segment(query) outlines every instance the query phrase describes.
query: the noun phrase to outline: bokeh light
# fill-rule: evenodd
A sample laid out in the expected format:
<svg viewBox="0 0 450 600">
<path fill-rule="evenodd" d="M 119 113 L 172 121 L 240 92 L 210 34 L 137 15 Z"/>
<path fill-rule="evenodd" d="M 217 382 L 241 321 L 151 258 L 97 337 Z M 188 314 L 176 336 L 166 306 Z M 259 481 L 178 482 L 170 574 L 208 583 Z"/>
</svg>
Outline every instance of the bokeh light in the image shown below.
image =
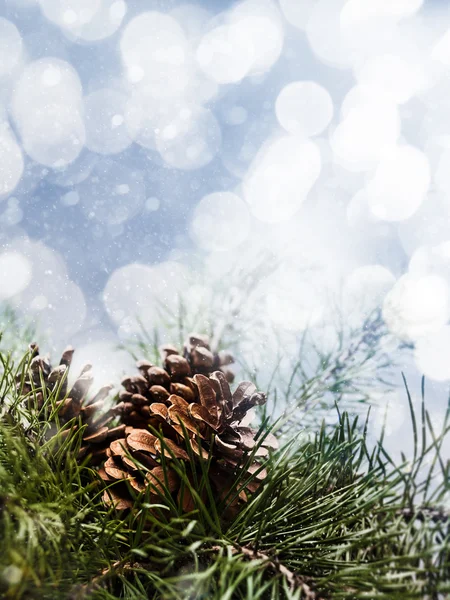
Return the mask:
<svg viewBox="0 0 450 600">
<path fill-rule="evenodd" d="M 8 299 L 19 293 L 29 285 L 32 275 L 32 267 L 30 263 L 24 255 L 15 251 L 7 251 L 0 254 L 0 277 L 2 281 L 8 281 L 10 284 L 0 287 L 0 300 Z"/>
<path fill-rule="evenodd" d="M 244 182 L 244 194 L 253 214 L 264 222 L 275 223 L 289 219 L 299 210 L 307 195 L 319 176 L 321 167 L 321 158 L 319 149 L 313 142 L 292 136 L 283 136 L 270 142 L 259 151 L 251 166 Z"/>
<path fill-rule="evenodd" d="M 413 274 L 406 274 L 399 278 L 389 293 L 385 297 L 383 308 L 383 315 L 390 330 L 401 339 L 413 341 L 425 335 L 439 331 L 448 321 L 450 317 L 450 288 L 445 279 L 437 275 L 417 276 Z"/>
<path fill-rule="evenodd" d="M 330 95 L 325 88 L 312 81 L 306 81 L 304 82 L 292 82 L 283 88 L 277 98 L 275 108 L 277 118 L 281 126 L 289 133 L 308 137 L 320 134 L 324 131 L 331 121 L 333 114 L 333 103 Z"/>
<path fill-rule="evenodd" d="M 0 197 L 13 191 L 17 185 L 22 175 L 24 168 L 24 163 L 21 150 L 10 129 L 5 122 L 0 122 Z"/>
<path fill-rule="evenodd" d="M 0 17 L 0 79 L 12 73 L 19 64 L 22 57 L 23 47 L 22 38 L 16 26 L 10 21 L 4 18 Z"/>
<path fill-rule="evenodd" d="M 422 337 L 417 341 L 415 351 L 415 358 L 418 369 L 426 376 L 436 381 L 445 381 L 450 380 L 450 362 L 448 358 L 450 354 L 450 326 L 446 326 L 437 331 Z"/>
<path fill-rule="evenodd" d="M 376 168 L 373 178 L 368 182 L 367 191 L 369 205 L 372 211 L 378 218 L 390 221 L 398 221 L 409 218 L 415 213 L 425 198 L 430 185 L 430 169 L 426 155 L 415 147 L 405 145 L 396 147 L 386 152 Z"/>
<path fill-rule="evenodd" d="M 68 62 L 50 58 L 31 62 L 25 67 L 14 89 L 11 107 L 13 118 L 21 136 L 24 148 L 28 155 L 36 161 L 50 167 L 62 167 L 75 160 L 82 150 L 85 140 L 85 131 L 82 106 L 82 89 L 78 75 Z"/>
<path fill-rule="evenodd" d="M 191 227 L 192 234 L 198 245 L 207 250 L 229 250 L 238 246 L 247 239 L 250 229 L 250 219 L 247 204 L 236 195 L 230 192 L 218 192 L 206 196 L 197 204 Z"/>
</svg>

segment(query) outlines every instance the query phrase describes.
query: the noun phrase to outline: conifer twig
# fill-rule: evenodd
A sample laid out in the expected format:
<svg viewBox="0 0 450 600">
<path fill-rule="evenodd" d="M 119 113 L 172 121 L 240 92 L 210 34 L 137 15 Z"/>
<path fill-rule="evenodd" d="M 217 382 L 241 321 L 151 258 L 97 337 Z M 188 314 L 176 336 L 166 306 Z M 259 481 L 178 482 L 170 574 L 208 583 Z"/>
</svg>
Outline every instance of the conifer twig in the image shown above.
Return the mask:
<svg viewBox="0 0 450 600">
<path fill-rule="evenodd" d="M 69 600 L 81 600 L 88 597 L 91 594 L 106 581 L 115 575 L 129 571 L 141 565 L 137 563 L 132 563 L 128 560 L 116 561 L 109 566 L 104 568 L 98 575 L 93 578 L 90 582 L 80 586 L 75 586 L 69 596 Z"/>
<path fill-rule="evenodd" d="M 291 592 L 301 588 L 304 600 L 325 600 L 325 597 L 317 593 L 313 588 L 313 580 L 309 577 L 299 575 L 278 561 L 277 558 L 272 558 L 266 554 L 249 546 L 243 546 L 235 544 L 230 547 L 232 554 L 242 553 L 247 558 L 251 560 L 255 559 L 264 561 L 265 567 L 274 570 L 285 577 L 289 585 Z M 221 546 L 213 546 L 212 549 L 216 551 L 220 550 Z"/>
</svg>

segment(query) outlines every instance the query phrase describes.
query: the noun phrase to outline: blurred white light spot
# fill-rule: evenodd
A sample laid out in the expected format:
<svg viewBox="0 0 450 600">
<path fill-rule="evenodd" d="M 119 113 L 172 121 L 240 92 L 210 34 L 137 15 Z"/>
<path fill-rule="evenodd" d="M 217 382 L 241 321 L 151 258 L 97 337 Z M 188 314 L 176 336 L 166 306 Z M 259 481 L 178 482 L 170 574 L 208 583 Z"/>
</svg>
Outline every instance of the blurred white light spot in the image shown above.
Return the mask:
<svg viewBox="0 0 450 600">
<path fill-rule="evenodd" d="M 374 86 L 356 86 L 347 94 L 342 107 L 342 119 L 332 134 L 330 142 L 336 162 L 350 171 L 364 171 L 374 167 L 387 150 L 394 146 L 400 134 L 400 120 L 397 106 L 393 99 L 381 89 Z"/>
<path fill-rule="evenodd" d="M 127 10 L 127 4 L 122 0 L 40 0 L 41 8 L 48 19 L 59 26 L 67 33 L 68 37 L 73 37 L 75 41 L 79 40 L 88 41 L 97 41 L 110 36 L 119 28 Z"/>
<path fill-rule="evenodd" d="M 383 316 L 386 323 L 392 333 L 405 340 L 414 340 L 422 336 L 439 330 L 448 322 L 450 315 L 450 291 L 447 282 L 441 277 L 434 275 L 420 277 L 410 274 L 406 274 L 401 277 L 386 296 L 383 306 Z"/>
<path fill-rule="evenodd" d="M 128 77 L 129 81 L 133 83 L 137 83 L 143 79 L 145 74 L 145 72 L 143 68 L 137 65 L 131 65 L 128 70 Z"/>
<path fill-rule="evenodd" d="M 32 266 L 27 257 L 20 253 L 15 251 L 7 251 L 0 254 L 0 300 L 4 300 L 12 297 L 21 292 L 28 286 L 31 281 L 32 275 Z"/>
<path fill-rule="evenodd" d="M 23 146 L 28 155 L 37 162 L 56 169 L 63 168 L 77 158 L 83 148 L 85 140 L 85 132 L 83 119 L 81 113 L 75 110 L 69 105 L 57 105 L 49 103 L 41 111 L 36 107 L 36 120 L 18 124 L 22 135 Z"/>
<path fill-rule="evenodd" d="M 418 370 L 426 376 L 436 381 L 445 381 L 450 379 L 450 326 L 446 326 L 438 331 L 429 334 L 417 340 L 414 354 L 416 363 Z"/>
<path fill-rule="evenodd" d="M 60 69 L 56 67 L 50 66 L 43 71 L 42 76 L 42 83 L 46 86 L 51 87 L 55 86 L 61 82 L 62 76 Z"/>
<path fill-rule="evenodd" d="M 221 25 L 205 34 L 198 47 L 196 56 L 199 65 L 206 74 L 218 83 L 222 84 L 235 83 L 243 79 L 249 71 L 252 65 L 254 58 L 252 45 L 248 39 L 242 35 L 242 30 L 237 30 L 236 26 L 230 25 Z"/>
<path fill-rule="evenodd" d="M 381 306 L 385 296 L 395 283 L 395 278 L 391 271 L 381 265 L 369 265 L 357 268 L 344 280 L 343 295 L 343 306 L 347 319 L 355 320 L 357 325 L 361 323 L 361 317 L 364 318 L 368 317 L 372 311 Z"/>
<path fill-rule="evenodd" d="M 113 128 L 117 128 L 118 127 L 124 123 L 124 119 L 123 115 L 121 115 L 117 114 L 113 116 L 111 120 L 111 124 Z"/>
<path fill-rule="evenodd" d="M 68 10 L 64 12 L 63 19 L 64 23 L 68 24 L 72 24 L 77 21 L 77 15 L 75 11 L 71 10 Z"/>
<path fill-rule="evenodd" d="M 162 305 L 165 310 L 175 310 L 179 302 L 179 293 L 186 286 L 188 273 L 184 267 L 176 262 L 169 261 L 152 267 L 136 263 L 127 265 L 116 270 L 109 279 L 104 290 L 103 297 L 106 310 L 111 318 L 119 327 L 119 332 L 128 334 L 141 330 L 137 320 L 140 319 L 145 326 L 153 329 L 158 322 L 159 310 Z"/>
<path fill-rule="evenodd" d="M 399 449 L 403 450 L 403 441 L 404 437 L 399 432 L 404 425 L 406 420 L 409 426 L 409 408 L 407 404 L 406 394 L 402 391 L 390 390 L 388 392 L 370 394 L 371 412 L 371 419 L 372 425 L 370 435 L 373 440 L 378 440 L 383 429 L 387 439 L 395 434 L 401 445 Z"/>
<path fill-rule="evenodd" d="M 274 324 L 290 331 L 302 331 L 317 324 L 322 320 L 324 313 L 324 304 L 318 287 L 311 282 L 305 280 L 304 275 L 297 271 L 286 268 L 282 268 L 266 281 L 264 288 L 265 304 L 268 317 Z"/>
<path fill-rule="evenodd" d="M 183 92 L 190 81 L 191 73 L 188 63 L 188 58 L 190 50 L 183 30 L 175 19 L 165 14 L 154 11 L 150 11 L 139 14 L 128 23 L 123 32 L 120 44 L 122 59 L 131 81 L 135 83 L 144 80 L 152 91 L 152 96 L 156 98 L 163 98 L 178 97 Z"/>
<path fill-rule="evenodd" d="M 79 196 L 78 192 L 74 191 L 70 191 L 62 196 L 61 199 L 61 203 L 65 206 L 73 206 L 79 203 Z"/>
<path fill-rule="evenodd" d="M 48 307 L 48 301 L 45 295 L 42 294 L 37 296 L 31 301 L 30 306 L 31 310 L 36 311 L 41 311 Z"/>
<path fill-rule="evenodd" d="M 112 21 L 119 22 L 120 24 L 126 14 L 127 10 L 127 6 L 125 0 L 115 0 L 111 5 L 109 9 L 109 15 Z"/>
<path fill-rule="evenodd" d="M 70 30 L 72 26 L 91 20 L 101 4 L 101 0 L 39 0 L 43 12 L 46 18 L 63 28 L 66 27 Z"/>
<path fill-rule="evenodd" d="M 408 62 L 402 57 L 391 54 L 383 54 L 365 62 L 362 68 L 358 74 L 358 80 L 363 85 L 373 85 L 377 86 L 385 92 L 392 95 L 393 99 L 399 103 L 405 103 L 418 93 L 426 86 L 427 82 L 425 73 L 421 65 L 414 62 Z"/>
<path fill-rule="evenodd" d="M 176 125 L 172 123 L 163 129 L 161 136 L 164 140 L 172 140 L 177 136 L 178 130 Z M 180 119 L 183 119 L 182 115 Z"/>
<path fill-rule="evenodd" d="M 125 111 L 126 105 L 128 99 L 126 95 L 114 90 L 105 88 L 96 91 L 87 96 L 85 102 L 86 146 L 91 150 L 103 154 L 115 154 L 120 152 L 129 146 L 132 142 L 125 124 L 123 115 Z"/>
<path fill-rule="evenodd" d="M 280 0 L 280 6 L 287 21 L 298 28 L 304 30 L 310 17 L 313 8 L 317 1 L 318 0 Z"/>
<path fill-rule="evenodd" d="M 128 132 L 131 138 L 137 143 L 146 148 L 155 150 L 155 131 L 159 129 L 163 120 L 168 118 L 167 115 L 173 113 L 174 109 L 153 96 L 153 90 L 152 86 L 141 86 L 133 92 L 128 100 L 125 111 L 125 121 Z"/>
<path fill-rule="evenodd" d="M 84 122 L 82 116 L 82 88 L 77 74 L 70 64 L 59 59 L 47 58 L 29 63 L 24 69 L 14 87 L 11 104 L 11 111 L 18 129 L 21 135 L 24 149 L 35 161 L 50 167 L 62 167 L 75 160 L 81 151 L 85 140 Z"/>
<path fill-rule="evenodd" d="M 415 275 L 420 275 L 420 276 L 433 274 L 440 275 L 450 282 L 450 240 L 434 245 L 425 245 L 417 248 L 412 255 L 409 264 L 409 272 Z M 449 231 L 446 235 L 449 236 Z"/>
<path fill-rule="evenodd" d="M 132 364 L 129 354 L 125 351 L 121 350 L 117 350 L 117 342 L 115 339 L 105 340 L 103 332 L 96 332 L 89 337 L 95 340 L 81 346 L 77 345 L 71 366 L 70 373 L 78 374 L 86 363 L 93 364 L 95 377 L 93 385 L 90 391 L 94 394 L 102 385 L 113 385 L 119 388 L 120 382 Z M 114 394 L 114 388 L 110 394 Z"/>
<path fill-rule="evenodd" d="M 205 196 L 196 207 L 191 227 L 191 232 L 198 245 L 207 250 L 230 250 L 240 245 L 248 236 L 250 228 L 250 218 L 247 206 L 238 196 L 230 192 L 217 192 Z"/>
<path fill-rule="evenodd" d="M 251 75 L 265 74 L 276 62 L 280 56 L 284 41 L 284 31 L 281 16 L 276 3 L 272 0 L 245 0 L 235 5 L 229 15 L 229 20 L 238 38 L 247 40 L 251 47 L 251 54 L 253 58 L 250 71 Z"/>
<path fill-rule="evenodd" d="M 351 60 L 345 40 L 342 35 L 340 25 L 340 12 L 343 5 L 343 0 L 317 0 L 314 5 L 309 15 L 305 30 L 307 38 L 312 50 L 322 62 L 337 67 L 347 67 L 351 65 Z"/>
<path fill-rule="evenodd" d="M 14 24 L 8 20 L 0 17 L 0 77 L 8 75 L 15 69 L 21 59 L 23 46 L 21 36 L 18 30 Z"/>
<path fill-rule="evenodd" d="M 402 18 L 411 16 L 421 8 L 424 0 L 377 0 L 375 3 L 371 0 L 348 0 L 342 10 L 341 15 L 341 20 L 344 25 L 350 24 L 354 25 L 358 25 L 376 17 L 381 17 Z"/>
<path fill-rule="evenodd" d="M 188 108 L 184 108 L 180 110 L 179 115 L 181 119 L 187 119 L 191 118 L 192 114 L 192 111 Z"/>
<path fill-rule="evenodd" d="M 160 206 L 160 202 L 158 198 L 156 197 L 151 197 L 146 200 L 145 205 L 146 210 L 150 212 L 153 212 L 158 210 Z"/>
<path fill-rule="evenodd" d="M 244 183 L 244 199 L 249 203 L 252 213 L 261 220 L 270 223 L 280 222 L 289 219 L 298 211 L 319 176 L 321 168 L 321 159 L 320 152 L 313 142 L 292 136 L 283 136 L 264 146 L 258 153 L 251 165 Z"/>
<path fill-rule="evenodd" d="M 308 137 L 320 134 L 324 131 L 331 121 L 333 114 L 333 104 L 331 96 L 325 88 L 318 84 L 312 81 L 299 81 L 288 84 L 284 87 L 279 94 L 276 101 L 275 110 L 278 121 L 287 132 Z"/>
<path fill-rule="evenodd" d="M 440 148 L 439 157 L 437 160 L 437 166 L 435 172 L 434 178 L 436 185 L 438 189 L 442 194 L 444 201 L 446 201 L 447 206 L 450 206 L 450 201 L 448 200 L 450 192 L 450 148 L 443 147 L 445 148 Z"/>
<path fill-rule="evenodd" d="M 22 176 L 24 168 L 24 163 L 22 153 L 11 130 L 7 127 L 6 123 L 0 123 L 0 196 L 11 192 L 14 190 Z"/>
<path fill-rule="evenodd" d="M 129 193 L 130 189 L 129 185 L 125 184 L 121 184 L 117 186 L 116 186 L 115 190 L 118 195 L 124 195 Z"/>
<path fill-rule="evenodd" d="M 34 104 L 43 109 L 47 103 L 63 104 L 72 104 L 73 109 L 78 108 L 82 95 L 82 87 L 77 73 L 73 67 L 66 61 L 54 58 L 45 58 L 28 63 L 24 69 L 14 87 L 13 102 L 12 108 L 15 116 L 18 120 L 25 120 Z"/>
<path fill-rule="evenodd" d="M 211 111 L 202 107 L 197 107 L 192 109 L 191 117 L 189 119 L 183 118 L 178 114 L 170 117 L 165 117 L 170 121 L 167 123 L 161 122 L 161 129 L 155 131 L 155 140 L 157 149 L 166 163 L 176 168 L 187 170 L 201 168 L 210 162 L 218 152 L 221 142 L 221 132 L 218 122 Z"/>
<path fill-rule="evenodd" d="M 392 149 L 384 155 L 377 168 L 373 177 L 366 187 L 369 206 L 374 215 L 381 219 L 389 221 L 398 221 L 406 219 L 413 215 L 418 209 L 425 197 L 430 185 L 430 170 L 428 160 L 425 154 L 412 146 L 403 145 Z"/>
<path fill-rule="evenodd" d="M 431 54 L 432 60 L 436 61 L 447 67 L 450 66 L 450 29 L 448 29 L 442 37 L 437 41 L 433 47 Z"/>
</svg>

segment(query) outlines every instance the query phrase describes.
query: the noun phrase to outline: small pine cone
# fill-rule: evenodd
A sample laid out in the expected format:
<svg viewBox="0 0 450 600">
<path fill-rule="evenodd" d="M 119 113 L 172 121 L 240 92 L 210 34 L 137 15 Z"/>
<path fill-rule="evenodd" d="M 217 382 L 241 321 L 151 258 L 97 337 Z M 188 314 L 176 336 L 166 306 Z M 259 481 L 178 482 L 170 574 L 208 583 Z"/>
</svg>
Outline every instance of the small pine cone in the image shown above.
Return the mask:
<svg viewBox="0 0 450 600">
<path fill-rule="evenodd" d="M 151 402 L 146 405 L 139 405 L 135 398 L 132 413 L 140 406 L 147 407 L 151 420 L 146 421 L 162 433 L 163 443 L 145 427 L 139 428 L 127 426 L 124 438 L 111 443 L 108 452 L 108 459 L 100 470 L 100 475 L 108 485 L 115 483 L 104 492 L 104 501 L 108 506 L 115 505 L 117 509 L 133 508 L 133 500 L 130 488 L 139 493 L 149 488 L 150 497 L 157 497 L 161 491 L 156 480 L 161 484 L 165 474 L 169 482 L 168 491 L 175 496 L 185 512 L 193 509 L 193 500 L 188 490 L 182 486 L 175 472 L 169 466 L 174 457 L 189 463 L 192 470 L 201 473 L 200 460 L 211 460 L 209 474 L 210 482 L 216 497 L 223 499 L 233 496 L 238 491 L 234 487 L 237 475 L 241 473 L 243 482 L 253 475 L 250 482 L 239 493 L 228 509 L 228 514 L 234 514 L 241 503 L 246 501 L 248 493 L 256 491 L 267 473 L 259 461 L 267 457 L 270 448 L 277 448 L 277 439 L 271 434 L 266 435 L 262 443 L 258 444 L 255 439 L 257 431 L 248 427 L 252 407 L 265 403 L 266 399 L 251 382 L 242 382 L 232 394 L 223 372 L 215 371 L 210 378 L 196 373 L 191 380 L 195 399 L 191 401 L 173 392 L 162 402 Z M 161 458 L 163 454 L 169 467 L 166 474 L 161 469 Z M 128 377 L 127 386 L 143 384 L 141 380 L 134 382 Z M 254 460 L 248 465 L 248 458 L 253 452 Z M 189 446 L 192 452 L 186 452 Z"/>
<path fill-rule="evenodd" d="M 182 356 L 174 345 L 161 346 L 160 350 L 163 361 L 163 367 L 157 366 L 146 360 L 140 360 L 137 364 L 139 375 L 123 378 L 122 383 L 124 390 L 120 394 L 120 399 L 123 403 L 123 411 L 122 422 L 128 425 L 139 428 L 145 427 L 149 424 L 155 427 L 162 425 L 165 433 L 164 423 L 167 421 L 164 407 L 169 407 L 169 396 L 174 395 L 182 397 L 190 404 L 198 401 L 198 388 L 193 378 L 195 374 L 209 375 L 217 370 L 221 370 L 230 383 L 234 377 L 228 366 L 234 362 L 232 355 L 225 352 L 213 353 L 210 348 L 209 339 L 205 336 L 197 334 L 190 334 L 184 346 Z"/>
<path fill-rule="evenodd" d="M 45 398 L 50 394 L 54 394 L 56 407 L 58 408 L 58 420 L 62 426 L 72 419 L 78 418 L 83 426 L 82 443 L 77 457 L 80 459 L 91 453 L 93 464 L 99 464 L 106 458 L 106 451 L 111 441 L 123 436 L 126 428 L 125 424 L 121 424 L 115 427 L 110 427 L 111 422 L 123 411 L 120 403 L 105 411 L 105 401 L 112 389 L 112 385 L 105 385 L 93 396 L 89 398 L 88 393 L 93 381 L 91 365 L 85 365 L 69 391 L 68 388 L 68 375 L 74 351 L 71 347 L 66 348 L 57 367 L 52 368 L 49 358 L 40 356 L 38 344 L 32 343 L 30 347 L 32 357 L 28 370 L 19 376 L 17 382 L 17 390 L 21 396 L 25 396 L 28 408 L 40 410 L 44 407 Z M 40 417 L 43 419 L 47 416 L 41 411 Z"/>
<path fill-rule="evenodd" d="M 200 334 L 191 333 L 186 341 L 184 345 L 184 357 L 189 361 L 193 374 L 200 374 L 209 375 L 213 372 L 219 370 L 223 372 L 227 380 L 232 383 L 234 379 L 234 373 L 227 367 L 234 362 L 234 357 L 226 351 L 214 352 L 211 350 L 208 336 Z"/>
</svg>

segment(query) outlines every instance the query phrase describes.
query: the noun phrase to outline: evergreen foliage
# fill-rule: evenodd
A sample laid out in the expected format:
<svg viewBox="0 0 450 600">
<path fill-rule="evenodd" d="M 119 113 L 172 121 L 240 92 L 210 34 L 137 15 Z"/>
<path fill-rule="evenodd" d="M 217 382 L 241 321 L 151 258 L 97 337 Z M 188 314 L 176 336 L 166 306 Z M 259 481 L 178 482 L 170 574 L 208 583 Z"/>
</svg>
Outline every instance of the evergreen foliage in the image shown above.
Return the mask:
<svg viewBox="0 0 450 600">
<path fill-rule="evenodd" d="M 261 437 L 270 429 L 280 436 L 280 449 L 272 453 L 266 463 L 268 474 L 264 484 L 234 519 L 224 519 L 230 498 L 220 501 L 213 497 L 207 478 L 208 459 L 202 463 L 203 475 L 194 482 L 184 462 L 170 462 L 194 497 L 195 509 L 185 515 L 165 488 L 156 504 L 145 492 L 136 496 L 136 509 L 125 514 L 104 507 L 101 498 L 104 489 L 96 470 L 75 460 L 83 430 L 71 428 L 75 420 L 59 428 L 55 393 L 49 394 L 40 410 L 31 401 L 40 388 L 34 389 L 27 404 L 18 395 L 17 384 L 30 360 L 30 352 L 18 359 L 3 349 L 0 355 L 0 597 L 39 599 L 126 599 L 297 599 L 416 598 L 443 599 L 450 591 L 450 528 L 445 503 L 448 498 L 450 464 L 442 454 L 442 444 L 450 428 L 450 405 L 442 429 L 436 432 L 426 408 L 424 386 L 420 414 L 416 415 L 405 383 L 410 405 L 414 445 L 411 460 L 396 464 L 385 448 L 383 437 L 372 448 L 366 439 L 370 421 L 341 410 L 337 401 L 352 377 L 344 375 L 349 347 L 343 347 L 328 365 L 339 359 L 341 388 L 337 390 L 324 375 L 315 396 L 320 399 L 323 393 L 334 395 L 337 424 L 323 419 L 324 405 L 308 428 L 292 427 L 292 407 L 276 420 L 266 413 L 261 415 Z M 297 422 L 301 425 L 302 413 L 297 412 L 307 399 L 301 386 L 294 391 Z M 292 382 L 302 374 L 295 372 Z"/>
</svg>

